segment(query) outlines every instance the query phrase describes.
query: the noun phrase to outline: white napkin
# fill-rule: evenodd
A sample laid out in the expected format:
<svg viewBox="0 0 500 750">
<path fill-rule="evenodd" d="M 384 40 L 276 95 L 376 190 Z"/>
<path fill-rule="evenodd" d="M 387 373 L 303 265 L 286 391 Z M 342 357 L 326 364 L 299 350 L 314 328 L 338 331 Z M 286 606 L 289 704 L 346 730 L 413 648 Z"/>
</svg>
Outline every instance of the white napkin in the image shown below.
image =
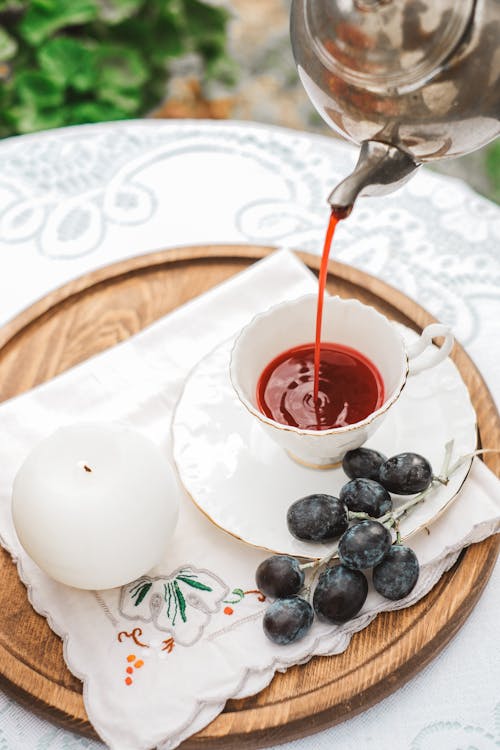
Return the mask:
<svg viewBox="0 0 500 750">
<path fill-rule="evenodd" d="M 84 682 L 84 699 L 89 718 L 104 741 L 117 750 L 150 750 L 153 746 L 168 750 L 207 724 L 221 711 L 227 699 L 253 694 L 268 684 L 275 672 L 319 654 L 339 653 L 347 648 L 351 635 L 367 625 L 379 611 L 409 605 L 425 594 L 456 559 L 463 546 L 481 540 L 500 529 L 500 497 L 498 480 L 477 460 L 462 493 L 445 515 L 432 525 L 430 535 L 419 533 L 411 542 L 422 564 L 418 584 L 406 601 L 392 604 L 372 591 L 359 617 L 339 628 L 316 622 L 304 640 L 286 647 L 275 646 L 266 639 L 260 622 L 266 607 L 253 592 L 255 568 L 266 555 L 221 533 L 185 498 L 174 543 L 164 563 L 150 573 L 165 578 L 151 587 L 137 608 L 127 587 L 97 593 L 74 590 L 52 581 L 24 554 L 14 531 L 10 509 L 11 484 L 19 465 L 36 442 L 63 424 L 84 420 L 117 420 L 144 432 L 170 454 L 170 418 L 189 368 L 219 343 L 234 334 L 256 313 L 281 300 L 298 296 L 317 288 L 311 273 L 291 254 L 282 250 L 165 317 L 133 338 L 0 407 L 0 540 L 16 560 L 32 604 L 64 640 L 64 656 L 70 670 Z M 163 610 L 153 622 L 148 598 L 155 595 L 155 587 L 177 578 L 186 602 L 184 615 L 171 624 Z M 186 584 L 183 577 L 202 584 L 201 588 Z"/>
</svg>

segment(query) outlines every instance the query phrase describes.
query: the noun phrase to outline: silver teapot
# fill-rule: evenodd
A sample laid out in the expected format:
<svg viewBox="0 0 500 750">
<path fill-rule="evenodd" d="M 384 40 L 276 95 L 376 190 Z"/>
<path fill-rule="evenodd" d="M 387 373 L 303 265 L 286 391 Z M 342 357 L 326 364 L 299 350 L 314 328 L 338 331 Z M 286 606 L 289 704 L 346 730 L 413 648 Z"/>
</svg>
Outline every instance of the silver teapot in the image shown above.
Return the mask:
<svg viewBox="0 0 500 750">
<path fill-rule="evenodd" d="M 331 127 L 361 146 L 359 160 L 353 172 L 335 188 L 328 199 L 333 208 L 348 214 L 359 195 L 381 195 L 391 192 L 409 179 L 421 163 L 459 156 L 481 147 L 500 133 L 500 0 L 292 0 L 291 19 L 292 47 L 300 78 L 315 107 Z"/>
</svg>

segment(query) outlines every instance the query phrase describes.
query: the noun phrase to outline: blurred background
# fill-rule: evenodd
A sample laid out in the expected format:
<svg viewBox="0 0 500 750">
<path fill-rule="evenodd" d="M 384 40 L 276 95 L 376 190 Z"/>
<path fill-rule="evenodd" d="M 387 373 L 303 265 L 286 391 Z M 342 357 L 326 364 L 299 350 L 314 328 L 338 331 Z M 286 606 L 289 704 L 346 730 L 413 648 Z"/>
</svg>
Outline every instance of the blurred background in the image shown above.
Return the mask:
<svg viewBox="0 0 500 750">
<path fill-rule="evenodd" d="M 314 111 L 297 78 L 289 41 L 288 19 L 290 0 L 107 0 L 0 0 L 0 137 L 77 124 L 139 117 L 245 119 L 333 135 Z M 463 178 L 479 192 L 500 204 L 500 141 L 458 160 L 440 162 L 434 170 Z"/>
</svg>

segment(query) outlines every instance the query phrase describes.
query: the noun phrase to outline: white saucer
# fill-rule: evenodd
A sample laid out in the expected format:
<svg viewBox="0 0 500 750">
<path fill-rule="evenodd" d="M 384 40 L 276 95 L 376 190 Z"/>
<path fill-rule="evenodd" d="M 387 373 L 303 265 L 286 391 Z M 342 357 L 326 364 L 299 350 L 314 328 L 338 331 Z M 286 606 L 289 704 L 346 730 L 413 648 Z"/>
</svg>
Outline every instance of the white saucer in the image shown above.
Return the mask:
<svg viewBox="0 0 500 750">
<path fill-rule="evenodd" d="M 341 487 L 348 479 L 341 468 L 321 470 L 307 468 L 296 463 L 264 433 L 258 421 L 247 412 L 235 395 L 228 374 L 232 340 L 224 343 L 197 364 L 189 375 L 175 412 L 172 425 L 174 457 L 182 483 L 197 506 L 218 527 L 246 543 L 275 552 L 315 558 L 321 557 L 334 546 L 297 541 L 289 532 L 286 523 L 287 508 L 297 499 L 309 494 L 322 492 L 338 496 Z M 454 438 L 454 457 L 475 451 L 477 438 L 476 419 L 466 386 L 452 361 L 448 359 L 431 370 L 410 378 L 401 396 L 378 431 L 366 445 L 390 456 L 405 451 L 419 452 L 430 461 L 435 473 L 440 471 L 446 442 Z M 450 480 L 447 486 L 439 486 L 401 524 L 402 537 L 407 537 L 431 523 L 457 495 L 470 469 L 469 461 Z M 416 335 L 411 330 L 401 327 L 403 336 L 409 340 Z"/>
</svg>

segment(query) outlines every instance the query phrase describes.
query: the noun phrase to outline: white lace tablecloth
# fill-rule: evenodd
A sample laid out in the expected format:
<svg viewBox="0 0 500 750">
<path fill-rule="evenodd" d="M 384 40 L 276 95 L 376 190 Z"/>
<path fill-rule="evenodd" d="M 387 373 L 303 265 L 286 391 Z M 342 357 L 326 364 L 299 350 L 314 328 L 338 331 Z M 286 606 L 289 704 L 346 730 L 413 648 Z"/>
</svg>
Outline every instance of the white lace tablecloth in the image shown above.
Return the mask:
<svg viewBox="0 0 500 750">
<path fill-rule="evenodd" d="M 255 124 L 151 121 L 77 127 L 0 142 L 0 323 L 8 319 L 53 288 L 92 269 L 129 256 L 171 246 L 216 242 L 245 242 L 286 245 L 319 253 L 328 212 L 324 200 L 332 186 L 354 166 L 356 150 L 330 139 Z M 479 366 L 495 398 L 500 403 L 500 350 L 498 331 L 500 316 L 500 209 L 473 193 L 463 184 L 422 170 L 404 189 L 384 199 L 364 199 L 338 231 L 335 257 L 380 277 L 405 292 L 450 325 Z M 480 601 L 453 641 L 413 680 L 378 705 L 342 725 L 282 747 L 299 750 L 317 750 L 397 747 L 401 750 L 492 750 L 500 745 L 500 658 L 498 646 L 498 616 L 500 569 L 498 564 Z M 0 750 L 72 750 L 103 747 L 57 728 L 27 712 L 0 692 Z"/>
</svg>

